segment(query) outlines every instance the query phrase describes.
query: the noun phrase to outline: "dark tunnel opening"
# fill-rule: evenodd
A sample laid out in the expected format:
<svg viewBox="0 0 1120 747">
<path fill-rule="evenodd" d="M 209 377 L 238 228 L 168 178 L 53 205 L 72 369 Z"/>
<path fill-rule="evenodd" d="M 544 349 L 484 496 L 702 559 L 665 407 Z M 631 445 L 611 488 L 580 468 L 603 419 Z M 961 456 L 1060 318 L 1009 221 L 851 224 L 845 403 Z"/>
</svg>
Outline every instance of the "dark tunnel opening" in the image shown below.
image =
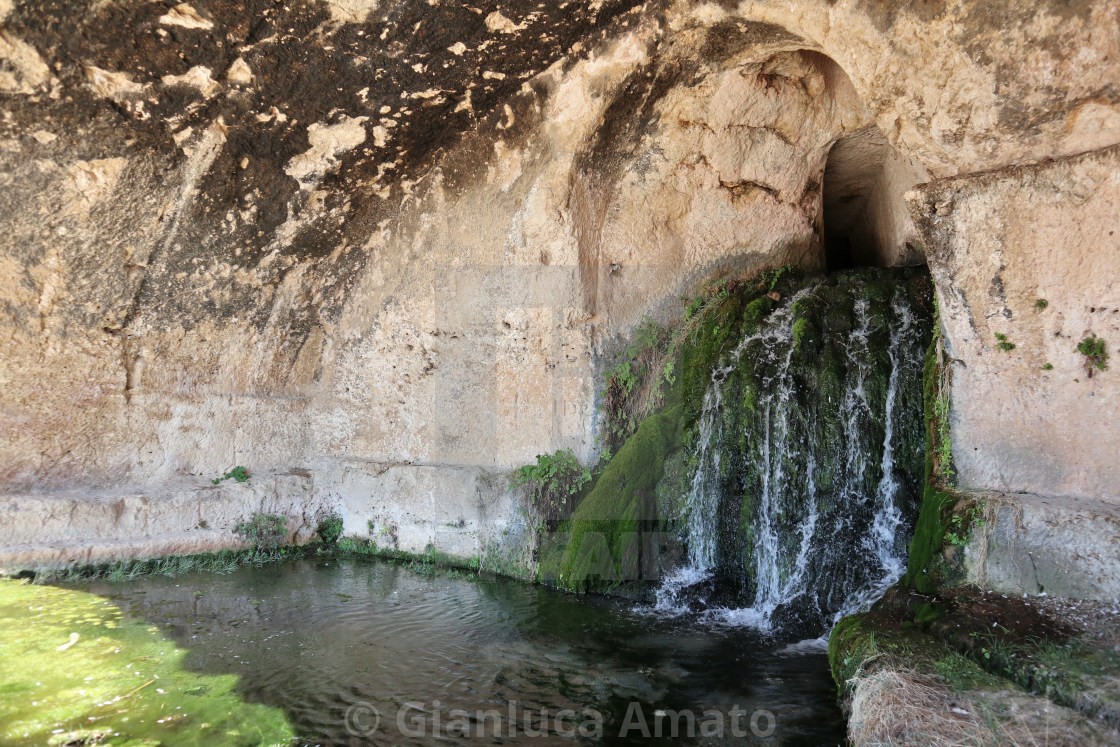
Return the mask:
<svg viewBox="0 0 1120 747">
<path fill-rule="evenodd" d="M 870 126 L 846 135 L 835 142 L 829 152 L 824 172 L 821 222 L 825 265 L 829 271 L 866 266 L 893 266 L 925 263 L 925 259 L 913 234 L 914 230 L 906 210 L 903 193 L 924 177 L 915 167 L 896 153 L 878 127 Z"/>
</svg>

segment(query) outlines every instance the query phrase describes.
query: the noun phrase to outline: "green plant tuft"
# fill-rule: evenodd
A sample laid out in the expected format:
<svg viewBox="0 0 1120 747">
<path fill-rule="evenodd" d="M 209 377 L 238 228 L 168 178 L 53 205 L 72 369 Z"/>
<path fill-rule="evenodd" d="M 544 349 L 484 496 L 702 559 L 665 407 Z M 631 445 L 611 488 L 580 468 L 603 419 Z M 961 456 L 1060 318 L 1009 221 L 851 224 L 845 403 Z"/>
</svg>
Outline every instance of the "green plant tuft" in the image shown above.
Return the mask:
<svg viewBox="0 0 1120 747">
<path fill-rule="evenodd" d="M 573 500 L 585 484 L 593 478 L 590 471 L 580 463 L 570 450 L 560 450 L 550 455 L 538 455 L 535 464 L 525 465 L 514 471 L 512 479 L 514 485 L 524 488 L 531 503 L 547 523 L 554 524 L 570 514 Z"/>
<path fill-rule="evenodd" d="M 1048 305 L 1048 301 L 1042 298 L 1038 298 L 1034 303 L 1034 308 L 1040 311 L 1045 309 Z"/>
<path fill-rule="evenodd" d="M 221 477 L 211 480 L 212 484 L 216 485 L 227 479 L 234 479 L 236 482 L 241 483 L 248 481 L 250 478 L 250 474 L 243 466 L 238 466 L 226 473 Z"/>
<path fill-rule="evenodd" d="M 968 546 L 973 530 L 984 527 L 986 523 L 983 517 L 986 502 L 982 499 L 952 515 L 949 521 L 948 529 L 945 534 L 946 541 L 955 546 Z"/>
<path fill-rule="evenodd" d="M 258 551 L 269 551 L 279 547 L 287 537 L 287 527 L 288 517 L 261 513 L 254 513 L 248 522 L 242 522 L 234 527 L 234 532 L 240 535 Z"/>
<path fill-rule="evenodd" d="M 998 342 L 997 346 L 1001 351 L 1008 352 L 1016 347 L 1015 344 L 1010 342 L 1005 334 L 997 332 L 993 334 Z"/>
<path fill-rule="evenodd" d="M 329 545 L 337 543 L 342 534 L 343 528 L 343 519 L 340 515 L 332 513 L 325 516 L 321 519 L 318 525 L 317 532 L 322 542 Z"/>
<path fill-rule="evenodd" d="M 1052 363 L 1048 362 L 1047 362 L 1042 366 L 1042 370 L 1044 370 L 1048 371 L 1053 369 L 1054 367 Z"/>
<path fill-rule="evenodd" d="M 793 272 L 793 266 L 788 264 L 760 272 L 758 276 L 760 282 L 765 283 L 767 292 L 773 292 L 778 283 L 784 276 Z"/>
<path fill-rule="evenodd" d="M 947 482 L 951 482 L 955 472 L 952 463 L 952 445 L 949 419 L 951 406 L 948 392 L 938 392 L 933 404 L 934 427 L 936 434 L 936 451 L 940 477 Z"/>
<path fill-rule="evenodd" d="M 1095 370 L 1105 371 L 1108 367 L 1109 354 L 1107 351 L 1105 341 L 1094 334 L 1090 334 L 1077 345 L 1077 349 L 1085 358 L 1084 365 L 1089 377 L 1091 379 Z"/>
<path fill-rule="evenodd" d="M 902 583 L 923 593 L 935 591 L 941 581 L 942 569 L 938 557 L 945 542 L 945 536 L 949 528 L 945 515 L 957 500 L 946 483 L 953 472 L 949 415 L 950 407 L 947 365 L 942 344 L 939 308 L 935 302 L 934 334 L 927 352 L 923 377 L 923 395 L 927 437 L 923 497 L 920 511 L 911 541 L 907 572 Z"/>
</svg>

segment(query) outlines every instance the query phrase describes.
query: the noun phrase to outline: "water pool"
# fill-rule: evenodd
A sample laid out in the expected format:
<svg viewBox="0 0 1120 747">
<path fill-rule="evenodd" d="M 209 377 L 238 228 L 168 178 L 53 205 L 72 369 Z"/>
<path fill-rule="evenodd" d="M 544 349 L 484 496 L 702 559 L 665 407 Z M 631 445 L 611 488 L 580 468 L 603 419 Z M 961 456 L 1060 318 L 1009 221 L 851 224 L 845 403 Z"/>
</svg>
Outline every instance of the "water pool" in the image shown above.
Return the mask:
<svg viewBox="0 0 1120 747">
<path fill-rule="evenodd" d="M 237 675 L 235 693 L 253 708 L 264 706 L 283 715 L 300 740 L 310 744 L 561 743 L 641 744 L 674 741 L 696 744 L 843 744 L 844 724 L 822 650 L 789 650 L 746 628 L 716 627 L 685 618 L 664 619 L 618 599 L 576 596 L 504 579 L 418 571 L 385 560 L 312 559 L 239 568 L 232 573 L 143 578 L 126 583 L 90 582 L 80 588 L 111 601 L 127 619 L 146 622 L 187 652 L 180 665 L 191 674 L 221 677 Z M 138 716 L 133 735 L 172 744 L 188 740 L 143 727 Z"/>
</svg>

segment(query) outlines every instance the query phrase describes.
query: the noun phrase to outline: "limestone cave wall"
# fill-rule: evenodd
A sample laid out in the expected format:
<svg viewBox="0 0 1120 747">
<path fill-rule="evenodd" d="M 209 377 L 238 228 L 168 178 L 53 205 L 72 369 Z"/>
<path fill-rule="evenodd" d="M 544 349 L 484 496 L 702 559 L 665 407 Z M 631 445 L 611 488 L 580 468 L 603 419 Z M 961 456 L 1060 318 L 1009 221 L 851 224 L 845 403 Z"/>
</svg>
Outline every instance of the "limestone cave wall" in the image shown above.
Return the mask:
<svg viewBox="0 0 1120 747">
<path fill-rule="evenodd" d="M 341 510 L 352 534 L 387 529 L 400 548 L 470 555 L 525 530 L 502 474 L 544 452 L 568 447 L 585 460 L 595 459 L 597 374 L 640 319 L 680 313 L 679 298 L 719 272 L 787 264 L 823 269 L 840 238 L 858 249 L 846 261 L 879 264 L 931 263 L 953 358 L 953 449 L 964 487 L 1117 504 L 1118 393 L 1114 375 L 1081 376 L 1076 341 L 1093 331 L 1115 348 L 1120 297 L 1116 203 L 1120 125 L 1120 7 L 1106 0 L 1028 2 L 831 0 L 775 2 L 437 0 L 0 2 L 1 380 L 0 556 L 7 565 L 210 548 L 231 544 L 233 522 L 257 509 L 289 513 L 304 536 L 322 511 Z M 235 464 L 255 474 L 247 485 L 209 485 Z M 995 330 L 1016 341 L 1012 354 L 993 348 Z"/>
</svg>

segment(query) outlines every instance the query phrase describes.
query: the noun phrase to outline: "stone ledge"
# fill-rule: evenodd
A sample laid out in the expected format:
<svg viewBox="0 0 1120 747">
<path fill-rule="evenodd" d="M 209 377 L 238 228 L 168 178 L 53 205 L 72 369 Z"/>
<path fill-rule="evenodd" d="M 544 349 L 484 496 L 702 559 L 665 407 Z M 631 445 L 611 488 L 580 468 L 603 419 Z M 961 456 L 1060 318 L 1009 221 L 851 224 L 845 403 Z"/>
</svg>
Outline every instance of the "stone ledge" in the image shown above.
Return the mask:
<svg viewBox="0 0 1120 747">
<path fill-rule="evenodd" d="M 243 547 L 243 541 L 231 531 L 200 530 L 124 540 L 99 540 L 88 542 L 70 542 L 39 544 L 27 544 L 0 546 L 0 572 L 9 573 L 119 560 L 176 555 L 198 554 Z"/>
<path fill-rule="evenodd" d="M 1051 497 L 1027 494 L 1002 494 L 989 498 L 988 523 L 974 533 L 965 554 L 969 581 L 983 588 L 1010 594 L 1039 594 L 1093 600 L 1120 600 L 1120 507 L 1100 501 Z"/>
<path fill-rule="evenodd" d="M 291 542 L 307 542 L 316 530 L 319 517 L 331 509 L 326 500 L 315 495 L 309 474 L 261 474 L 242 484 L 161 486 L 152 488 L 127 487 L 116 490 L 78 491 L 0 496 L 0 570 L 15 571 L 31 568 L 175 554 L 186 554 L 244 547 L 242 540 L 231 530 L 256 512 L 288 516 Z"/>
<path fill-rule="evenodd" d="M 934 744 L 1041 744 L 1074 746 L 1116 743 L 1115 721 L 1110 712 L 1114 687 L 1114 654 L 1100 650 L 1094 658 L 1080 652 L 1099 649 L 1102 644 L 1060 608 L 1045 611 L 1022 600 L 967 589 L 949 590 L 946 597 L 914 594 L 897 586 L 868 612 L 843 618 L 829 635 L 829 662 L 849 718 L 849 739 L 853 745 Z M 1039 678 L 1024 670 L 1052 667 L 1070 645 L 1078 647 L 1078 661 L 1102 668 L 1095 676 L 1084 676 L 1085 665 L 1067 664 L 1060 682 Z"/>
</svg>

